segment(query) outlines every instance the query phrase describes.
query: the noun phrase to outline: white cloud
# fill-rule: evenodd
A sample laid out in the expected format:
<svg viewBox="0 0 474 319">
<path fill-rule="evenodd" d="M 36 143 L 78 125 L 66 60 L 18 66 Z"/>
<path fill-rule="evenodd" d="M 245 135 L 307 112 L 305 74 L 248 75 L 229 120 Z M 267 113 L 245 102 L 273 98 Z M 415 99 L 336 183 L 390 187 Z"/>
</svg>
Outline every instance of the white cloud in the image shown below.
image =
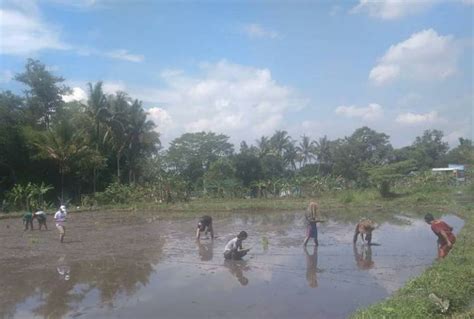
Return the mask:
<svg viewBox="0 0 474 319">
<path fill-rule="evenodd" d="M 10 82 L 13 77 L 13 73 L 9 70 L 3 70 L 5 71 L 1 71 L 0 76 L 0 83 L 5 83 Z"/>
<path fill-rule="evenodd" d="M 371 121 L 379 118 L 383 115 L 383 111 L 381 105 L 374 103 L 370 103 L 367 107 L 345 106 L 340 106 L 336 108 L 335 112 L 336 114 L 351 118 L 362 118 L 360 119 Z"/>
<path fill-rule="evenodd" d="M 369 79 L 377 85 L 382 85 L 400 78 L 416 80 L 442 80 L 454 74 L 457 70 L 457 63 L 460 51 L 460 47 L 451 35 L 444 36 L 438 35 L 436 31 L 432 29 L 427 29 L 411 35 L 409 39 L 391 46 L 384 55 L 379 59 L 378 63 L 370 72 Z"/>
<path fill-rule="evenodd" d="M 144 56 L 142 55 L 132 54 L 128 52 L 129 51 L 123 49 L 119 49 L 119 50 L 110 51 L 103 54 L 104 56 L 116 59 L 124 60 L 132 62 L 143 62 L 144 60 Z"/>
<path fill-rule="evenodd" d="M 62 96 L 63 101 L 67 103 L 68 102 L 75 101 L 79 101 L 83 102 L 87 101 L 87 94 L 82 88 L 78 87 L 74 87 L 73 89 L 72 87 L 72 92 L 71 94 Z"/>
<path fill-rule="evenodd" d="M 251 142 L 263 135 L 272 134 L 276 129 L 283 128 L 284 120 L 289 112 L 300 109 L 306 105 L 306 100 L 302 99 L 294 90 L 276 83 L 268 69 L 261 69 L 235 64 L 223 60 L 217 63 L 205 63 L 200 65 L 200 71 L 198 76 L 190 76 L 182 72 L 163 72 L 162 77 L 167 87 L 163 89 L 143 89 L 129 90 L 131 95 L 149 103 L 160 106 L 156 108 L 151 108 L 150 116 L 157 118 L 158 126 L 169 126 L 169 130 L 159 130 L 165 143 L 185 132 L 210 131 L 227 134 L 237 143 L 244 139 Z"/>
<path fill-rule="evenodd" d="M 419 13 L 425 11 L 438 2 L 441 2 L 438 0 L 422 0 L 418 1 L 398 0 L 360 0 L 358 5 L 351 10 L 351 13 L 367 13 L 369 16 L 385 20 L 392 20 L 404 17 L 405 16 Z"/>
<path fill-rule="evenodd" d="M 152 120 L 155 124 L 157 126 L 157 130 L 163 132 L 164 130 L 168 130 L 172 128 L 173 128 L 173 121 L 170 115 L 166 110 L 159 107 L 152 107 L 147 109 L 148 115 L 148 119 Z"/>
<path fill-rule="evenodd" d="M 114 94 L 118 92 L 119 91 L 127 91 L 126 85 L 122 82 L 120 81 L 116 82 L 104 82 L 102 88 L 104 93 L 107 94 Z"/>
<path fill-rule="evenodd" d="M 262 25 L 256 24 L 248 24 L 244 26 L 243 27 L 243 32 L 252 38 L 267 38 L 274 39 L 278 37 L 278 33 L 275 31 L 266 29 L 261 26 Z"/>
<path fill-rule="evenodd" d="M 60 28 L 46 22 L 42 19 L 40 11 L 35 1 L 13 1 L 5 0 L 2 4 L 0 11 L 0 54 L 26 56 L 44 50 L 68 50 L 80 55 L 95 55 L 132 62 L 141 62 L 145 59 L 143 55 L 133 54 L 124 49 L 119 49 L 108 51 L 103 51 L 85 46 L 67 43 L 61 40 L 61 35 Z M 77 1 L 77 4 L 88 5 L 95 5 L 95 1 Z"/>
<path fill-rule="evenodd" d="M 52 26 L 41 20 L 41 18 L 30 13 L 24 12 L 20 10 L 0 9 L 0 54 L 19 55 L 26 55 L 38 51 L 47 49 L 64 50 L 70 48 L 65 43 L 61 42 L 58 31 Z"/>
<path fill-rule="evenodd" d="M 405 125 L 413 125 L 428 124 L 432 124 L 440 121 L 441 120 L 439 116 L 437 111 L 431 111 L 433 112 L 425 113 L 410 113 L 412 112 L 404 113 L 400 114 L 396 117 L 395 122 Z"/>
</svg>

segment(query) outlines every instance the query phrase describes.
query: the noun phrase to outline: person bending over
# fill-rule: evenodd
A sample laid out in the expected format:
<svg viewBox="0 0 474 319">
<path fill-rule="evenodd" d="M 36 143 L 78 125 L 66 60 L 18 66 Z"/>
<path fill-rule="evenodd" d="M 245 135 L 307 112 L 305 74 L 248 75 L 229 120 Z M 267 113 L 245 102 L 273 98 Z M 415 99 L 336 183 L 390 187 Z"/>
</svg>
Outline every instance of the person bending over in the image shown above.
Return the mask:
<svg viewBox="0 0 474 319">
<path fill-rule="evenodd" d="M 372 233 L 375 228 L 375 224 L 372 220 L 368 219 L 364 219 L 360 220 L 358 224 L 356 226 L 353 239 L 353 243 L 357 243 L 358 236 L 360 233 L 360 237 L 364 243 L 364 240 L 368 242 L 366 243 L 370 246 L 372 238 Z M 364 237 L 365 234 L 365 239 Z"/>
<path fill-rule="evenodd" d="M 34 218 L 36 218 L 38 222 L 39 228 L 40 231 L 42 228 L 43 225 L 47 231 L 48 229 L 46 222 L 47 218 L 45 213 L 43 210 L 39 210 L 34 213 Z"/>
<path fill-rule="evenodd" d="M 210 232 L 211 236 L 211 239 L 214 239 L 214 235 L 212 223 L 212 217 L 210 216 L 205 215 L 200 218 L 197 225 L 196 235 L 196 239 L 199 240 L 201 232 L 205 232 L 206 237 L 208 232 Z"/>
<path fill-rule="evenodd" d="M 424 218 L 425 222 L 431 225 L 432 230 L 438 238 L 438 258 L 443 258 L 448 255 L 449 252 L 452 248 L 456 240 L 455 236 L 452 232 L 453 228 L 443 221 L 438 219 L 434 219 L 433 214 L 427 213 Z"/>
</svg>

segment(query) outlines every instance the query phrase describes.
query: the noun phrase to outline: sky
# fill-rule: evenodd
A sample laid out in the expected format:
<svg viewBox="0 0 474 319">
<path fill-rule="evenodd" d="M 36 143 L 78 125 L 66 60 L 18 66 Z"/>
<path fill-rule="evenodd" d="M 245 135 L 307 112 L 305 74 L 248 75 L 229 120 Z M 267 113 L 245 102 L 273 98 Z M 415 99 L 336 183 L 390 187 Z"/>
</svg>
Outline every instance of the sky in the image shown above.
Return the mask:
<svg viewBox="0 0 474 319">
<path fill-rule="evenodd" d="M 87 83 L 103 82 L 107 94 L 125 90 L 132 98 L 141 100 L 155 124 L 164 146 L 185 132 L 211 131 L 228 135 L 236 146 L 243 140 L 252 145 L 263 135 L 270 136 L 277 130 L 286 130 L 297 141 L 304 135 L 317 139 L 324 136 L 333 139 L 351 135 L 355 129 L 364 126 L 388 134 L 395 148 L 409 145 L 427 129 L 438 129 L 444 132 L 446 141 L 453 147 L 457 145 L 459 137 L 473 138 L 473 79 L 474 69 L 473 56 L 474 0 L 434 0 L 404 1 L 398 0 L 360 1 L 247 1 L 43 0 L 1 0 L 0 5 L 0 90 L 10 90 L 20 94 L 24 88 L 12 78 L 23 71 L 27 58 L 39 59 L 53 73 L 64 77 L 74 93 L 64 97 L 64 101 L 87 100 Z"/>
</svg>

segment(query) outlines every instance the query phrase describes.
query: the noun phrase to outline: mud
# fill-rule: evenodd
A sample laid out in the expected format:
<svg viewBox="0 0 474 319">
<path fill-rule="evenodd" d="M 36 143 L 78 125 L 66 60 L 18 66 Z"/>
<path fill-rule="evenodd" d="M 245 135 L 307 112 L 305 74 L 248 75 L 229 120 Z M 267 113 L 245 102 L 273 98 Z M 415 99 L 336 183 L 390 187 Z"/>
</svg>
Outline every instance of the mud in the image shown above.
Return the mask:
<svg viewBox="0 0 474 319">
<path fill-rule="evenodd" d="M 305 231 L 303 212 L 248 214 L 241 213 L 213 221 L 217 239 L 194 241 L 196 219 L 161 220 L 149 215 L 102 213 L 69 214 L 65 243 L 59 244 L 58 235 L 50 216 L 48 220 L 49 231 L 24 231 L 19 219 L 0 220 L 0 318 L 262 318 L 344 318 L 357 309 L 385 298 L 399 288 L 409 279 L 419 274 L 434 261 L 436 254 L 436 239 L 429 226 L 421 220 L 400 216 L 398 224 L 384 223 L 374 231 L 373 241 L 379 245 L 369 247 L 360 243 L 354 246 L 352 240 L 354 225 L 331 220 L 319 226 L 319 248 L 309 245 L 305 250 L 302 245 Z M 224 261 L 222 254 L 225 243 L 241 230 L 245 230 L 250 234 L 243 247 L 252 248 L 243 261 Z M 463 224 L 463 220 L 450 215 L 442 217 L 458 232 Z"/>
</svg>

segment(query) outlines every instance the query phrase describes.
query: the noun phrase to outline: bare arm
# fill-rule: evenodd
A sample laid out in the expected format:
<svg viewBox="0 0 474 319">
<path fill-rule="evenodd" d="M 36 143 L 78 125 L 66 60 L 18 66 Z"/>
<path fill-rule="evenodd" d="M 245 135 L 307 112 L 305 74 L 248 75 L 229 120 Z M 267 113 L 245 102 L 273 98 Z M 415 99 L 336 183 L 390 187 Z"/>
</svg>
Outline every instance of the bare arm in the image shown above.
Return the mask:
<svg viewBox="0 0 474 319">
<path fill-rule="evenodd" d="M 197 227 L 196 234 L 196 239 L 198 239 L 199 241 L 200 237 L 200 231 L 199 227 Z"/>
</svg>

